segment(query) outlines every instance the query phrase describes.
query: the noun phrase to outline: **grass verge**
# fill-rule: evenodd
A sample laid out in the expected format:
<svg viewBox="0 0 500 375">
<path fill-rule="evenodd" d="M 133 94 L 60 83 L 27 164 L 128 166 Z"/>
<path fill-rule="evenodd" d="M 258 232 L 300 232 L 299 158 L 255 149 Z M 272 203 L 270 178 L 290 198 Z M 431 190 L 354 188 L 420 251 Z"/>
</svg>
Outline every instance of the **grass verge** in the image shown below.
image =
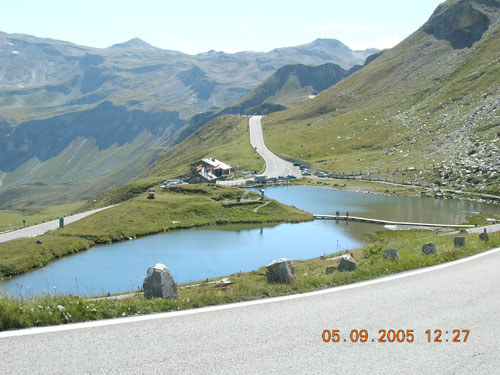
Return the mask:
<svg viewBox="0 0 500 375">
<path fill-rule="evenodd" d="M 294 284 L 269 285 L 266 280 L 265 267 L 246 273 L 226 276 L 233 282 L 230 286 L 219 287 L 201 282 L 200 286 L 189 288 L 180 288 L 178 299 L 173 301 L 164 299 L 145 300 L 140 294 L 121 300 L 108 300 L 90 301 L 77 296 L 47 296 L 24 300 L 13 300 L 0 295 L 0 330 L 6 330 L 104 319 L 186 309 L 299 293 L 361 281 L 409 270 L 438 264 L 466 257 L 500 246 L 500 233 L 491 234 L 488 242 L 481 241 L 477 235 L 465 235 L 467 246 L 455 249 L 452 236 L 439 236 L 435 233 L 424 231 L 381 232 L 374 236 L 369 244 L 352 252 L 358 264 L 357 270 L 350 272 L 334 272 L 326 275 L 325 269 L 329 265 L 336 265 L 338 260 L 330 260 L 326 257 L 302 261 L 295 261 L 297 280 Z M 400 253 L 400 259 L 395 261 L 383 259 L 383 249 L 396 248 Z M 429 257 L 421 252 L 422 245 L 427 242 L 436 242 L 437 252 Z"/>
</svg>

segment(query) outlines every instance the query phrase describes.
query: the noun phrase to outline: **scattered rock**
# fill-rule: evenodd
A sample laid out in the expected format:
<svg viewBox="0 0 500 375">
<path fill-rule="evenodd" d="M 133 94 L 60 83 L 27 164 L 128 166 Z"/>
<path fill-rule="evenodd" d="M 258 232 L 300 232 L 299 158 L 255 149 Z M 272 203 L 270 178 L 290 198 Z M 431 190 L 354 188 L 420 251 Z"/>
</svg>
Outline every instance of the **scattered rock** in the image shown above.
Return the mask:
<svg viewBox="0 0 500 375">
<path fill-rule="evenodd" d="M 485 228 L 484 231 L 484 232 L 479 234 L 480 241 L 481 240 L 487 242 L 489 241 L 489 235 L 486 230 Z"/>
<path fill-rule="evenodd" d="M 400 257 L 399 253 L 397 249 L 388 249 L 383 251 L 383 258 L 386 259 L 391 258 L 392 261 L 400 259 Z"/>
<path fill-rule="evenodd" d="M 489 241 L 489 234 L 486 232 L 482 233 L 480 233 L 479 236 L 480 240 L 487 242 Z"/>
<path fill-rule="evenodd" d="M 425 243 L 422 247 L 422 252 L 426 255 L 431 255 L 436 253 L 436 247 L 435 243 L 431 242 L 427 243 Z"/>
<path fill-rule="evenodd" d="M 285 258 L 281 258 L 283 259 L 276 260 L 266 266 L 268 283 L 272 284 L 277 283 L 293 283 L 296 279 L 294 263 L 290 260 Z"/>
<path fill-rule="evenodd" d="M 177 286 L 169 270 L 165 265 L 159 263 L 149 268 L 143 283 L 144 295 L 147 299 L 155 298 L 178 299 L 178 291 Z"/>
<path fill-rule="evenodd" d="M 350 254 L 345 255 L 341 256 L 340 261 L 340 262 L 337 269 L 341 272 L 344 271 L 352 271 L 356 269 L 357 268 L 357 264 L 354 259 Z"/>
<path fill-rule="evenodd" d="M 42 241 L 40 240 L 36 240 L 36 244 L 42 244 Z"/>
<path fill-rule="evenodd" d="M 455 248 L 464 247 L 466 244 L 466 238 L 464 237 L 455 237 L 454 240 L 454 244 Z"/>
<path fill-rule="evenodd" d="M 336 270 L 335 266 L 331 265 L 330 265 L 326 267 L 326 274 L 330 274 L 334 272 Z"/>
</svg>

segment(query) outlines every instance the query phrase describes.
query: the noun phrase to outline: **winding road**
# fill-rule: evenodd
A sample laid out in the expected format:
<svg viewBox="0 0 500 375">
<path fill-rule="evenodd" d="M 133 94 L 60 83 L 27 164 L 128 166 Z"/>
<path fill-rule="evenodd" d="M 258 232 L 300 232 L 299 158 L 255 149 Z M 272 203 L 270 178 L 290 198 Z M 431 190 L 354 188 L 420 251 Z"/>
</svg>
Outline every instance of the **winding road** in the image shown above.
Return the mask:
<svg viewBox="0 0 500 375">
<path fill-rule="evenodd" d="M 362 373 L 381 374 L 397 373 L 420 374 L 497 374 L 500 360 L 498 313 L 500 309 L 500 248 L 467 259 L 360 283 L 305 294 L 176 312 L 70 325 L 0 333 L 0 374 L 136 374 L 140 373 L 155 374 L 171 373 L 180 374 L 316 374 L 327 373 L 358 374 Z M 413 330 L 414 342 L 377 342 L 382 335 L 379 330 Z M 339 330 L 341 338 L 339 343 L 324 343 L 322 337 L 323 330 Z M 351 342 L 351 330 L 364 330 L 370 335 L 367 342 Z M 436 329 L 442 331 L 441 342 L 434 342 Z M 458 338 L 461 342 L 453 343 L 453 330 L 460 330 Z M 470 330 L 466 341 L 461 330 Z M 427 329 L 432 335 L 428 343 Z"/>
<path fill-rule="evenodd" d="M 293 164 L 280 158 L 269 150 L 266 146 L 264 141 L 261 123 L 262 116 L 252 116 L 249 120 L 250 143 L 262 157 L 266 164 L 266 169 L 263 175 L 270 177 L 275 177 L 293 175 L 297 177 L 301 176 L 300 169 L 301 168 L 293 166 Z"/>
</svg>

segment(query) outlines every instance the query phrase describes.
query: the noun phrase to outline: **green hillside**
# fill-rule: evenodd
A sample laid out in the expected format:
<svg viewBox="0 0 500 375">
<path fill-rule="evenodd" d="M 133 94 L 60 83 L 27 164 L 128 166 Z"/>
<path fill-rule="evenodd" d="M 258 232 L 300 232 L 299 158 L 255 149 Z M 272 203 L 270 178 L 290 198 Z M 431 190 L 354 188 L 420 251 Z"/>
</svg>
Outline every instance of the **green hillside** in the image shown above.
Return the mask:
<svg viewBox="0 0 500 375">
<path fill-rule="evenodd" d="M 248 118 L 244 117 L 226 115 L 213 120 L 198 130 L 184 141 L 160 156 L 157 161 L 138 177 L 143 178 L 152 176 L 171 177 L 183 176 L 189 173 L 189 166 L 203 158 L 214 157 L 235 167 L 237 171 L 250 170 L 264 170 L 264 162 L 251 146 L 249 141 Z"/>
<path fill-rule="evenodd" d="M 500 117 L 497 110 L 500 105 L 500 64 L 498 58 L 500 54 L 499 1 L 451 0 L 441 5 L 425 25 L 397 46 L 380 54 L 360 70 L 305 104 L 286 111 L 274 113 L 263 120 L 267 146 L 276 153 L 313 163 L 319 168 L 329 171 L 375 171 L 379 169 L 438 164 L 440 168 L 427 177 L 452 187 L 490 191 L 498 190 L 500 170 Z"/>
</svg>

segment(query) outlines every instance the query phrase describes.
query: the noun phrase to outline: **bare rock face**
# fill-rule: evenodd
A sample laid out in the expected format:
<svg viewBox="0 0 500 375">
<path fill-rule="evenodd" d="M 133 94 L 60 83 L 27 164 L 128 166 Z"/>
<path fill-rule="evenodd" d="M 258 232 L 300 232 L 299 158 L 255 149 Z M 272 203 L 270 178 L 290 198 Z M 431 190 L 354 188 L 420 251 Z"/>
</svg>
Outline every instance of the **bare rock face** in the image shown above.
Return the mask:
<svg viewBox="0 0 500 375">
<path fill-rule="evenodd" d="M 152 267 L 148 268 L 147 274 L 143 282 L 144 296 L 148 299 L 155 298 L 178 299 L 178 291 L 177 286 L 170 272 L 166 266 L 162 264 L 157 264 Z"/>
<path fill-rule="evenodd" d="M 276 260 L 266 266 L 267 272 L 267 277 L 268 283 L 272 284 L 279 283 L 293 283 L 296 279 L 294 264 L 291 260 L 285 258 L 281 258 L 283 259 Z"/>
<path fill-rule="evenodd" d="M 434 242 L 431 242 L 427 243 L 422 246 L 422 252 L 426 255 L 431 255 L 435 253 L 436 253 L 436 246 Z"/>
<path fill-rule="evenodd" d="M 454 49 L 461 49 L 470 47 L 481 38 L 483 34 L 489 27 L 490 21 L 487 15 L 472 5 L 470 1 L 466 0 L 462 0 L 449 5 L 445 3 L 438 7 L 429 21 L 424 26 L 424 31 L 429 34 L 433 34 L 437 39 L 449 41 Z M 498 7 L 497 1 L 484 1 L 488 6 Z"/>
<path fill-rule="evenodd" d="M 344 271 L 353 271 L 357 268 L 357 264 L 354 259 L 350 254 L 347 254 L 342 256 L 339 264 L 337 268 L 337 270 L 341 272 Z"/>
</svg>

